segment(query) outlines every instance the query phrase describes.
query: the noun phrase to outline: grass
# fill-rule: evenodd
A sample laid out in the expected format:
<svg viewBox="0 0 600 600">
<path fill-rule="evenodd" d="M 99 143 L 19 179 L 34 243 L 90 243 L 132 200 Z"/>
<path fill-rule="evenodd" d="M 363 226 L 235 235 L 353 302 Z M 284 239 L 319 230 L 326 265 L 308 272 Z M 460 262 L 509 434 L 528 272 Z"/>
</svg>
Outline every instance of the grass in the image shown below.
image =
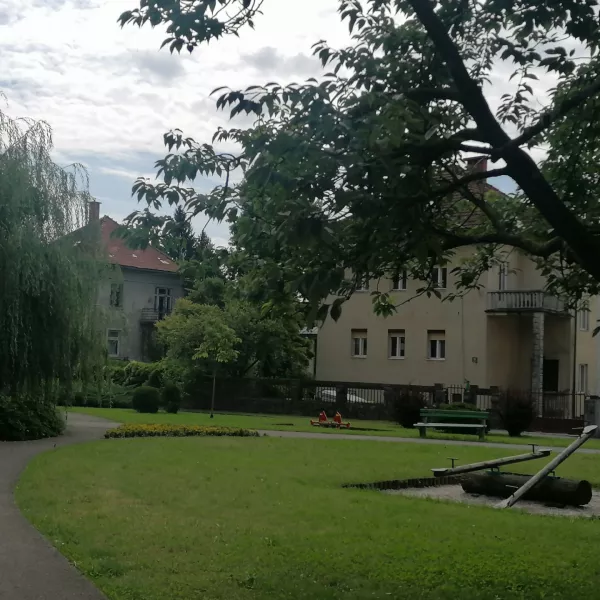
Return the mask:
<svg viewBox="0 0 600 600">
<path fill-rule="evenodd" d="M 141 414 L 129 409 L 74 408 L 70 410 L 104 418 L 123 423 L 164 423 L 210 425 L 280 431 L 318 432 L 334 435 L 341 433 L 355 435 L 366 435 L 411 438 L 419 437 L 419 432 L 415 429 L 405 429 L 391 422 L 351 420 L 353 426 L 363 430 L 341 430 L 311 427 L 309 417 L 282 415 L 247 415 L 231 413 L 216 414 L 212 421 L 207 413 L 185 412 L 174 415 L 161 412 L 157 414 Z M 485 441 L 512 444 L 536 444 L 542 446 L 567 447 L 573 439 L 542 436 L 528 433 L 518 438 L 510 437 L 506 434 L 488 434 Z M 429 431 L 427 437 L 434 439 L 465 441 L 475 442 L 479 440 L 476 435 L 467 435 L 440 433 Z M 586 448 L 600 449 L 600 440 L 593 439 L 586 442 Z"/>
<path fill-rule="evenodd" d="M 340 487 L 342 483 L 425 475 L 433 467 L 445 465 L 450 451 L 462 463 L 510 454 L 510 449 L 391 444 L 345 440 L 276 439 L 246 438 L 104 440 L 85 445 L 62 448 L 38 456 L 28 466 L 16 490 L 17 503 L 37 528 L 112 600 L 235 600 L 411 598 L 419 600 L 596 599 L 600 582 L 597 541 L 600 534 L 600 520 L 558 518 L 395 496 Z M 600 456 L 575 454 L 558 472 L 600 485 Z M 530 472 L 534 465 L 519 465 Z"/>
</svg>

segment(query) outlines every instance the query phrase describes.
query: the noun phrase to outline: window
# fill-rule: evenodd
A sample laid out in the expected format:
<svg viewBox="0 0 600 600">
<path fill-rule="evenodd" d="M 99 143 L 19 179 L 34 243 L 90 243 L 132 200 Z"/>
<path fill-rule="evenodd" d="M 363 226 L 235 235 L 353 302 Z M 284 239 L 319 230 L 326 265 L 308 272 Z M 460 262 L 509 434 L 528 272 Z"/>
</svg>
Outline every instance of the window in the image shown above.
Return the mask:
<svg viewBox="0 0 600 600">
<path fill-rule="evenodd" d="M 578 372 L 577 391 L 581 393 L 588 393 L 588 364 L 578 364 Z"/>
<path fill-rule="evenodd" d="M 434 267 L 432 271 L 432 280 L 433 284 L 436 289 L 445 289 L 447 286 L 447 267 Z"/>
<path fill-rule="evenodd" d="M 502 291 L 507 289 L 508 285 L 508 262 L 503 262 L 499 265 L 498 282 L 498 290 Z"/>
<path fill-rule="evenodd" d="M 403 291 L 407 289 L 407 273 L 405 269 L 401 271 L 397 272 L 394 276 L 392 280 L 392 291 Z"/>
<path fill-rule="evenodd" d="M 155 287 L 155 293 L 154 310 L 158 312 L 160 317 L 170 314 L 171 310 L 171 288 Z"/>
<path fill-rule="evenodd" d="M 399 359 L 405 357 L 405 330 L 388 330 L 388 355 L 390 359 Z"/>
<path fill-rule="evenodd" d="M 433 360 L 444 360 L 446 356 L 446 350 L 445 331 L 437 330 L 428 330 L 427 334 L 428 350 L 428 359 Z"/>
<path fill-rule="evenodd" d="M 367 356 L 367 330 L 352 330 L 352 356 L 362 358 Z"/>
<path fill-rule="evenodd" d="M 358 276 L 357 282 L 356 291 L 362 292 L 369 291 L 369 280 L 368 276 Z"/>
<path fill-rule="evenodd" d="M 111 283 L 110 300 L 110 306 L 112 307 L 121 308 L 123 305 L 123 284 L 117 283 Z"/>
<path fill-rule="evenodd" d="M 579 328 L 582 331 L 589 331 L 589 308 L 587 304 L 582 307 L 582 309 L 578 312 Z"/>
<path fill-rule="evenodd" d="M 115 357 L 119 356 L 120 344 L 120 330 L 108 330 L 107 335 L 107 344 L 108 356 Z"/>
</svg>

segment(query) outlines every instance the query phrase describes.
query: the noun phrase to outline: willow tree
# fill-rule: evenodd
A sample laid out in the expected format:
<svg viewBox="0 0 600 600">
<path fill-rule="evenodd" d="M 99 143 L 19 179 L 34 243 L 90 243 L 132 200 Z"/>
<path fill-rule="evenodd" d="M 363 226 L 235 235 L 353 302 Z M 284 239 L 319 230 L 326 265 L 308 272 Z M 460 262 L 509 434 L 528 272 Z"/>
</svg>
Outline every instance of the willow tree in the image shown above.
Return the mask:
<svg viewBox="0 0 600 600">
<path fill-rule="evenodd" d="M 74 379 L 90 379 L 102 354 L 100 350 L 101 338 L 98 334 L 97 287 L 102 266 L 98 228 L 83 226 L 88 195 L 85 171 L 77 165 L 64 169 L 55 164 L 51 158 L 52 142 L 51 129 L 46 123 L 29 119 L 12 119 L 0 110 L 0 439 L 29 438 L 55 434 L 61 429 L 54 407 L 59 391 L 70 390 Z"/>
</svg>

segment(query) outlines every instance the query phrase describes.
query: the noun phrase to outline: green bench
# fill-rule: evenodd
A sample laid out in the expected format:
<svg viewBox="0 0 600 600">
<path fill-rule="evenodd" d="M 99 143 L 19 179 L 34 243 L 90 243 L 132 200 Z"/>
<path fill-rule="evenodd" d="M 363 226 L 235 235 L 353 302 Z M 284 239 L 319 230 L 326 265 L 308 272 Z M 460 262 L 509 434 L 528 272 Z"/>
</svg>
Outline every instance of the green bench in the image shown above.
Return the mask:
<svg viewBox="0 0 600 600">
<path fill-rule="evenodd" d="M 421 422 L 415 423 L 414 426 L 419 429 L 421 439 L 426 437 L 427 428 L 446 428 L 469 429 L 478 434 L 480 440 L 484 440 L 489 413 L 481 411 L 457 410 L 427 409 L 421 409 L 420 414 Z M 451 422 L 442 423 L 434 421 L 442 418 Z"/>
</svg>

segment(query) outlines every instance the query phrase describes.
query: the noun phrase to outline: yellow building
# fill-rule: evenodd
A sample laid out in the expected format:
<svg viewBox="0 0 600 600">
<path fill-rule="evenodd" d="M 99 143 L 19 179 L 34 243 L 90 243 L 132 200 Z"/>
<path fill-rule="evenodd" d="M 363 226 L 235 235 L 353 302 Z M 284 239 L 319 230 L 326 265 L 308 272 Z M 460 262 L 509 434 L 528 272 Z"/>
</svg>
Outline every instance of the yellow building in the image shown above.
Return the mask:
<svg viewBox="0 0 600 600">
<path fill-rule="evenodd" d="M 336 322 L 328 318 L 318 332 L 316 375 L 317 380 L 422 385 L 462 385 L 466 382 L 484 388 L 497 387 L 552 392 L 567 392 L 575 386 L 575 392 L 596 392 L 596 339 L 591 336 L 597 321 L 598 304 L 596 297 L 588 301 L 589 309 L 576 313 L 566 310 L 562 301 L 544 292 L 544 279 L 530 259 L 516 250 L 506 250 L 505 265 L 491 269 L 480 281 L 481 288 L 451 302 L 420 296 L 400 306 L 396 314 L 386 318 L 376 316 L 373 311 L 371 291 L 390 291 L 397 305 L 414 296 L 423 283 L 403 277 L 370 281 L 364 290 L 356 292 L 343 306 L 341 318 Z M 434 279 L 442 294 L 453 291 L 454 283 L 452 268 L 468 255 L 468 248 L 456 254 L 452 263 L 434 270 Z"/>
</svg>

